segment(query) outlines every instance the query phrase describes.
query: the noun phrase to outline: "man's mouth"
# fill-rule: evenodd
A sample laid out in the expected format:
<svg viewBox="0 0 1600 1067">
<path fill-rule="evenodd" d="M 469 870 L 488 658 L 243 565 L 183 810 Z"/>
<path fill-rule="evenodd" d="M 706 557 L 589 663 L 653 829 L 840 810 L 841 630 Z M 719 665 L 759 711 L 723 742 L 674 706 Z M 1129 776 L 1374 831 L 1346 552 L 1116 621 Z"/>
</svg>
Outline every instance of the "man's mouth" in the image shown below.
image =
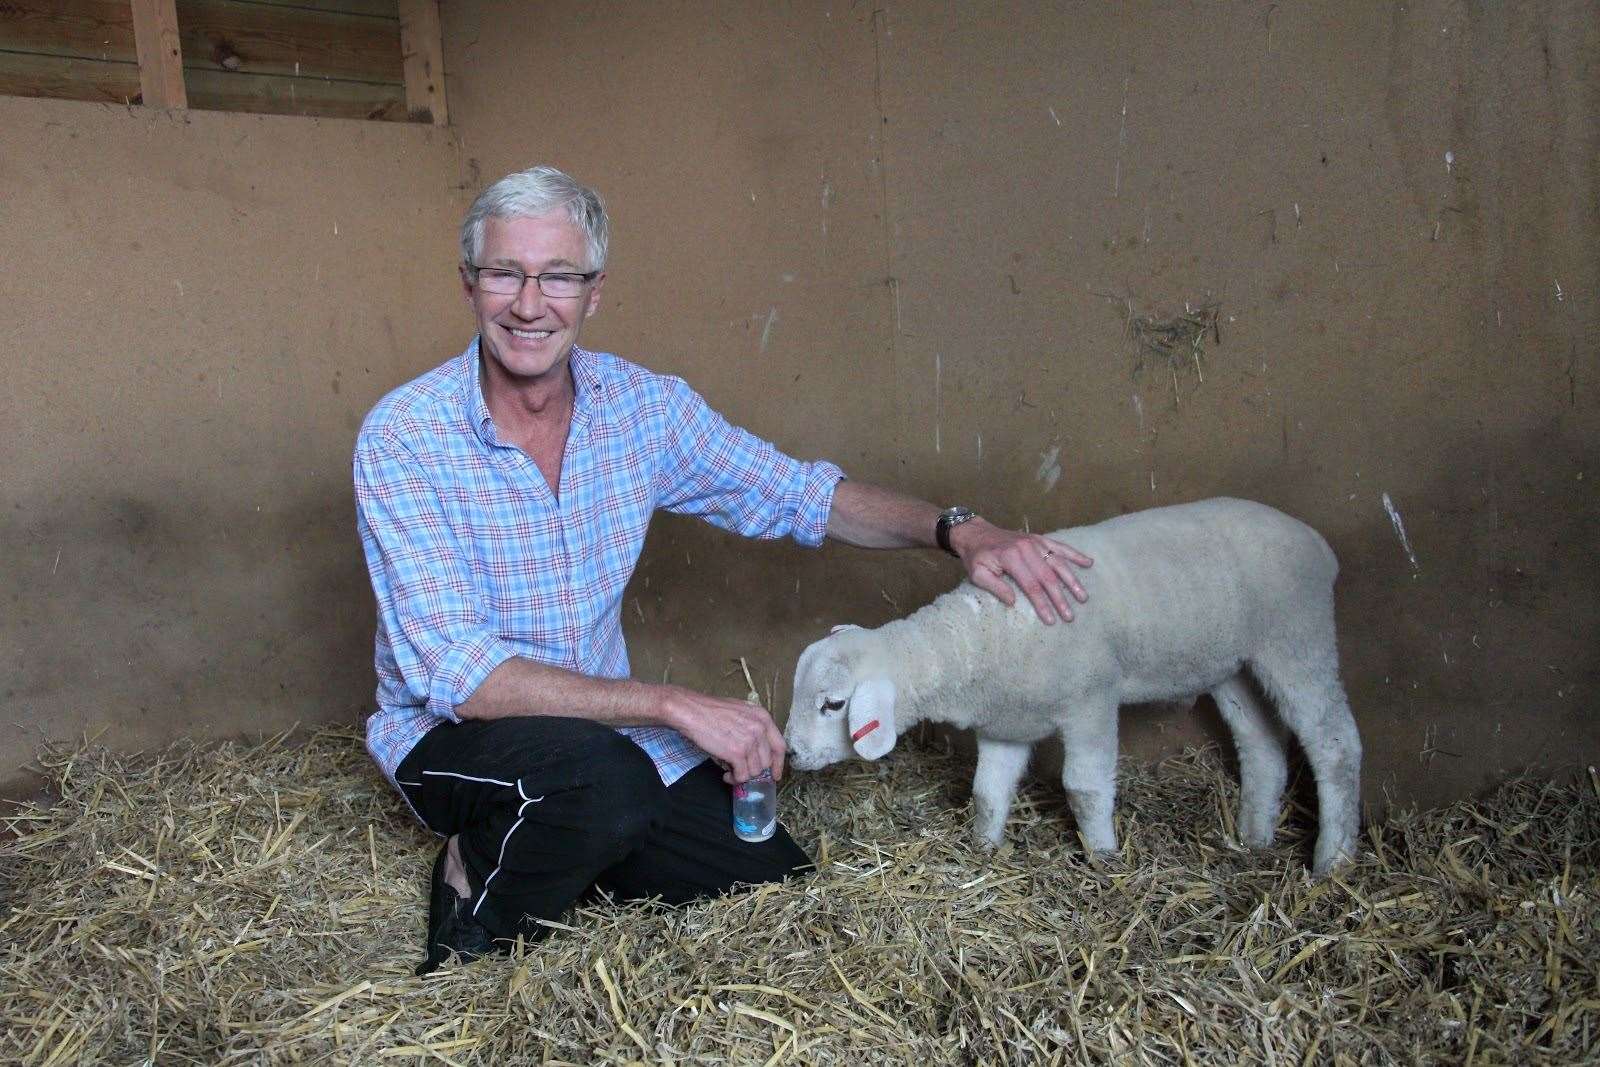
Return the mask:
<svg viewBox="0 0 1600 1067">
<path fill-rule="evenodd" d="M 523 330 L 511 327 L 504 327 L 512 336 L 520 340 L 539 342 L 548 338 L 552 335 L 552 331 L 544 330 Z"/>
</svg>

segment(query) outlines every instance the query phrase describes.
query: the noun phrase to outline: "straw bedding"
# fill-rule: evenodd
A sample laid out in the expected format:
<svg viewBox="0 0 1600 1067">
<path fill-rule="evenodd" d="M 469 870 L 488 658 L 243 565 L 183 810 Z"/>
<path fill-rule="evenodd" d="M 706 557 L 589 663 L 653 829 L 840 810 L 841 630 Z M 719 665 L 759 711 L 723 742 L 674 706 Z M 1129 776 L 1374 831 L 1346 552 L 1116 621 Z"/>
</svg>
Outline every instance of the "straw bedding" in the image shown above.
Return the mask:
<svg viewBox="0 0 1600 1067">
<path fill-rule="evenodd" d="M 1326 881 L 1307 879 L 1309 813 L 1289 811 L 1281 848 L 1252 855 L 1229 842 L 1236 784 L 1215 750 L 1193 752 L 1151 768 L 1123 767 L 1122 854 L 1093 864 L 1082 856 L 1058 785 L 1025 790 L 1000 853 L 978 854 L 964 839 L 970 761 L 935 748 L 904 746 L 882 765 L 848 764 L 791 782 L 781 798 L 785 819 L 821 865 L 812 878 L 677 910 L 599 906 L 568 916 L 570 927 L 516 955 L 412 978 L 421 950 L 425 882 L 434 846 L 374 774 L 354 733 L 325 730 L 300 743 L 174 749 L 133 758 L 88 748 L 46 756 L 61 801 L 14 811 L 0 849 L 0 1061 L 26 1064 L 304 1062 L 1040 1063 L 1045 1062 L 1600 1063 L 1600 939 L 1597 935 L 1600 782 L 1511 781 L 1485 800 L 1393 820 L 1365 832 L 1363 859 Z"/>
</svg>

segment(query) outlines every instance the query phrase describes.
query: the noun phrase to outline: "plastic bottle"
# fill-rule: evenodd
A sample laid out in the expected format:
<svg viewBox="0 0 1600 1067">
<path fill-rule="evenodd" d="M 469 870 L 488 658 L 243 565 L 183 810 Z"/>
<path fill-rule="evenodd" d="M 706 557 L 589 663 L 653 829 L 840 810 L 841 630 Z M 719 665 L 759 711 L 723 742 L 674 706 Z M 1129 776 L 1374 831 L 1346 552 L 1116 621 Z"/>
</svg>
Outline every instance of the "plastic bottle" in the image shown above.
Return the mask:
<svg viewBox="0 0 1600 1067">
<path fill-rule="evenodd" d="M 734 786 L 732 792 L 732 818 L 734 832 L 740 839 L 749 842 L 762 842 L 772 837 L 777 828 L 776 799 L 776 787 L 769 768 L 754 779 Z"/>
</svg>

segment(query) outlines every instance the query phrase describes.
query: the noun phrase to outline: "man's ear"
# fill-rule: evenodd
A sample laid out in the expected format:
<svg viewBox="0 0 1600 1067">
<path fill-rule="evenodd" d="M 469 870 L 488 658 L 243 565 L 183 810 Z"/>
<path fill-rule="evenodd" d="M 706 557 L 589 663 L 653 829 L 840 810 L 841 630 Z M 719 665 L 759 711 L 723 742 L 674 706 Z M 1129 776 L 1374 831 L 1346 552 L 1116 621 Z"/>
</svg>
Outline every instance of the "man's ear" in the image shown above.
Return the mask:
<svg viewBox="0 0 1600 1067">
<path fill-rule="evenodd" d="M 893 682 L 886 677 L 871 677 L 860 682 L 850 697 L 848 708 L 848 726 L 851 740 L 857 755 L 866 760 L 876 760 L 889 752 L 895 745 L 897 738 L 894 715 L 896 692 Z"/>
</svg>

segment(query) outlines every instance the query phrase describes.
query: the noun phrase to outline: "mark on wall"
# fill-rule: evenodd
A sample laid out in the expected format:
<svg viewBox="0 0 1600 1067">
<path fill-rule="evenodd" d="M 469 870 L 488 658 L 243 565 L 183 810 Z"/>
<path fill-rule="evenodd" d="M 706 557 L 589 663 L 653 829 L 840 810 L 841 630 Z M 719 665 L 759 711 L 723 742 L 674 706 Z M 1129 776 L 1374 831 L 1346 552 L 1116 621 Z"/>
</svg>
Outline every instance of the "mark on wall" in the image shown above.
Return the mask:
<svg viewBox="0 0 1600 1067">
<path fill-rule="evenodd" d="M 941 441 L 942 411 L 942 356 L 937 350 L 934 354 L 935 362 L 935 375 L 934 379 L 935 393 L 934 403 L 935 409 L 934 444 L 936 454 L 942 452 Z"/>
<path fill-rule="evenodd" d="M 1036 474 L 1036 479 L 1044 484 L 1044 490 L 1047 494 L 1054 489 L 1062 474 L 1062 469 L 1059 461 L 1060 445 L 1051 448 L 1048 452 L 1041 454 L 1041 461 Z"/>
<path fill-rule="evenodd" d="M 774 306 L 769 309 L 762 331 L 759 344 L 760 352 L 765 353 L 768 347 L 772 328 L 778 317 L 777 308 Z"/>
<path fill-rule="evenodd" d="M 1120 196 L 1120 174 L 1123 152 L 1127 142 L 1127 99 L 1129 80 L 1125 78 L 1124 81 L 1121 108 L 1121 123 L 1119 131 L 1116 160 L 1115 164 L 1113 195 L 1115 199 Z"/>
<path fill-rule="evenodd" d="M 1123 308 L 1129 337 L 1134 353 L 1134 376 L 1136 380 L 1147 370 L 1167 369 L 1175 407 L 1180 403 L 1179 375 L 1193 373 L 1197 382 L 1203 384 L 1202 352 L 1207 338 L 1220 347 L 1219 302 L 1209 298 L 1197 306 L 1186 300 L 1182 314 L 1164 318 L 1135 312 L 1131 299 L 1124 299 Z"/>
<path fill-rule="evenodd" d="M 1401 516 L 1393 503 L 1389 494 L 1386 492 L 1382 494 L 1382 503 L 1396 534 L 1414 569 L 1419 569 L 1419 563 L 1407 536 Z"/>
</svg>

